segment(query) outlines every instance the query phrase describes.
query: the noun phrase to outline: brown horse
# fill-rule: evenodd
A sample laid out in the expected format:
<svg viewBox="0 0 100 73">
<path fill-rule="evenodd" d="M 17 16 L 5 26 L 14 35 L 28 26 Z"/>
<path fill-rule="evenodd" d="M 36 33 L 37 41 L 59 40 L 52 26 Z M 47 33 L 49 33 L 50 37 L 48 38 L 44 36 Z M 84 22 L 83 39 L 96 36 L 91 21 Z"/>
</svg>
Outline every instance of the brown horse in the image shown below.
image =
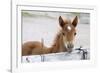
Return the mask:
<svg viewBox="0 0 100 73">
<path fill-rule="evenodd" d="M 59 24 L 61 28 L 60 32 L 58 33 L 52 46 L 48 48 L 47 46 L 46 48 L 42 42 L 34 41 L 27 42 L 22 45 L 22 56 L 33 55 L 38 55 L 51 53 L 64 52 L 71 52 L 74 46 L 74 44 L 73 44 L 76 33 L 76 31 L 75 27 L 77 26 L 78 20 L 77 16 L 72 20 L 74 21 L 68 20 L 66 19 L 61 17 L 60 15 L 59 18 Z"/>
</svg>

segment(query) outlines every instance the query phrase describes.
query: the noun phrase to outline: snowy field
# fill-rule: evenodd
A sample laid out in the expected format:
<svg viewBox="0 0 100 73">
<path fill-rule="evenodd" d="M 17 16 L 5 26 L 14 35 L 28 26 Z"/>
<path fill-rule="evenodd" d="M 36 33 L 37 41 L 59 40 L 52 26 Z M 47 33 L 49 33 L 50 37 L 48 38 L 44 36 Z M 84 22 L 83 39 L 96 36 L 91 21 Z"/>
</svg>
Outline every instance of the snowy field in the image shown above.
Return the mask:
<svg viewBox="0 0 100 73">
<path fill-rule="evenodd" d="M 63 16 L 67 15 L 65 16 L 68 18 L 73 19 L 76 15 L 79 16 L 79 22 L 76 29 L 77 29 L 77 34 L 75 40 L 74 48 L 77 48 L 81 46 L 85 49 L 88 49 L 89 52 L 90 48 L 90 29 L 89 18 L 89 14 L 81 13 L 80 14 L 72 13 L 74 14 L 70 13 L 60 13 L 46 12 L 48 13 L 44 12 L 46 13 L 42 12 L 35 12 L 29 11 L 31 12 L 22 15 L 22 43 L 29 41 L 40 41 L 41 43 L 41 39 L 44 39 L 44 44 L 48 47 L 52 45 L 55 37 L 60 28 L 59 26 L 58 19 L 60 15 Z M 56 54 L 54 57 L 54 54 L 50 55 L 49 53 L 49 55 L 45 55 L 45 61 L 50 61 L 48 60 L 53 61 L 51 60 L 55 61 L 54 60 L 56 61 L 63 57 L 64 58 L 60 60 L 72 60 L 81 59 L 81 55 L 79 54 L 75 54 L 76 50 L 75 52 L 71 54 L 67 54 L 70 56 L 65 56 L 65 55 L 61 53 L 59 56 L 59 53 L 56 57 Z M 41 61 L 41 56 L 37 55 L 35 56 L 30 56 L 30 61 L 34 62 L 35 61 Z M 22 58 L 23 62 L 26 62 L 26 57 L 28 56 Z M 54 59 L 50 60 L 51 59 L 47 60 L 52 57 Z M 88 58 L 89 60 L 89 55 Z M 59 57 L 58 59 L 56 58 Z M 39 15 L 36 15 L 37 14 Z"/>
</svg>

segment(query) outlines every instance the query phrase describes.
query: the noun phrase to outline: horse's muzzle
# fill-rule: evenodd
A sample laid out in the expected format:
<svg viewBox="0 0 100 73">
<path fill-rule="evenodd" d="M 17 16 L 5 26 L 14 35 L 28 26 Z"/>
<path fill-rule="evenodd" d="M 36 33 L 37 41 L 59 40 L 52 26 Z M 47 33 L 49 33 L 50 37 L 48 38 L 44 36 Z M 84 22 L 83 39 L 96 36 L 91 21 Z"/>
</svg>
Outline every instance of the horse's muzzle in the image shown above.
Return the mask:
<svg viewBox="0 0 100 73">
<path fill-rule="evenodd" d="M 72 44 L 68 44 L 67 46 L 67 50 L 69 53 L 72 52 L 74 45 Z"/>
</svg>

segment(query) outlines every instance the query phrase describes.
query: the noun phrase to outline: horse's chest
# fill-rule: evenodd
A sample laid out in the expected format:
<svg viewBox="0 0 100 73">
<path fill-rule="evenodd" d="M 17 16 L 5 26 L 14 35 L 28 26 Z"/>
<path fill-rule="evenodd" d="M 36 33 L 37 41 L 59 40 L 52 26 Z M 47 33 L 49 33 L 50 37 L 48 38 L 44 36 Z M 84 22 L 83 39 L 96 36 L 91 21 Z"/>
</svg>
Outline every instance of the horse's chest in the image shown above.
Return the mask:
<svg viewBox="0 0 100 73">
<path fill-rule="evenodd" d="M 59 50 L 59 52 L 63 52 L 67 51 L 66 47 L 60 47 Z"/>
</svg>

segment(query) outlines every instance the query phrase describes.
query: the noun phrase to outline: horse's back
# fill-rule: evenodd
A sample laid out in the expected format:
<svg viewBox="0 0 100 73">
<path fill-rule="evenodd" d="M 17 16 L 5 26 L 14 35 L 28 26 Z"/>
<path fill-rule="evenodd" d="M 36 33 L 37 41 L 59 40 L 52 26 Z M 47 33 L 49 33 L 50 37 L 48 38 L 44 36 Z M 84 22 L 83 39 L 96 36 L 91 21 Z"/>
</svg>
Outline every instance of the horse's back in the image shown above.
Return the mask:
<svg viewBox="0 0 100 73">
<path fill-rule="evenodd" d="M 36 41 L 28 41 L 30 42 L 25 42 L 22 46 L 22 56 L 29 55 L 33 54 L 32 53 L 32 50 L 37 49 L 41 49 L 42 48 L 42 44 L 40 42 Z"/>
</svg>

